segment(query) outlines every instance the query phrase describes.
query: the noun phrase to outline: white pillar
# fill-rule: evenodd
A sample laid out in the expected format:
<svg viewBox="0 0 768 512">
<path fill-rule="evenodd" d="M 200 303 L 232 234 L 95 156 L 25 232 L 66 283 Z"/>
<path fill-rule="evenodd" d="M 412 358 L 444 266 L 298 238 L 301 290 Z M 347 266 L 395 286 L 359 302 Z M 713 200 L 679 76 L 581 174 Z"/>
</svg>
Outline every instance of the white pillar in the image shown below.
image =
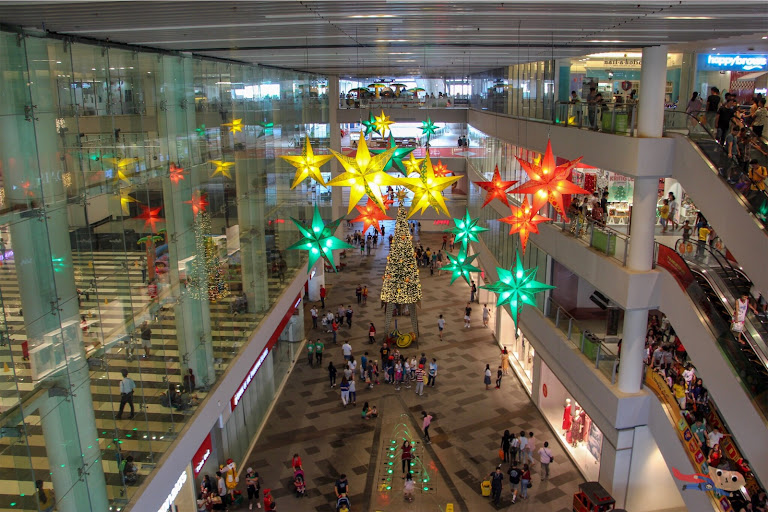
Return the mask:
<svg viewBox="0 0 768 512">
<path fill-rule="evenodd" d="M 643 47 L 639 96 L 638 101 L 638 120 L 637 131 L 639 137 L 662 137 L 666 80 L 667 58 L 667 46 Z"/>
<path fill-rule="evenodd" d="M 629 252 L 627 259 L 627 266 L 631 269 L 637 271 L 648 271 L 652 269 L 655 228 L 656 208 L 658 197 L 658 178 L 635 178 L 634 183 Z"/>
<path fill-rule="evenodd" d="M 647 324 L 648 310 L 642 309 L 638 310 L 625 310 L 624 317 L 620 365 L 618 373 L 618 385 L 621 392 L 628 393 L 635 393 L 640 391 L 642 382 L 643 362 L 645 351 L 645 335 Z"/>
<path fill-rule="evenodd" d="M 322 260 L 318 260 L 313 268 L 309 270 L 310 276 L 314 268 L 315 274 L 308 282 L 308 295 L 307 300 L 311 302 L 320 302 L 320 287 L 325 284 L 324 265 Z"/>
<path fill-rule="evenodd" d="M 330 75 L 328 78 L 329 114 L 330 148 L 337 152 L 341 153 L 341 145 L 340 126 L 338 122 L 339 96 L 339 80 L 337 76 Z M 341 187 L 331 187 L 332 219 L 336 219 L 345 215 L 346 213 L 345 205 L 343 203 Z M 333 158 L 330 162 L 331 170 L 331 177 L 334 178 L 340 174 L 341 167 L 337 159 Z"/>
</svg>

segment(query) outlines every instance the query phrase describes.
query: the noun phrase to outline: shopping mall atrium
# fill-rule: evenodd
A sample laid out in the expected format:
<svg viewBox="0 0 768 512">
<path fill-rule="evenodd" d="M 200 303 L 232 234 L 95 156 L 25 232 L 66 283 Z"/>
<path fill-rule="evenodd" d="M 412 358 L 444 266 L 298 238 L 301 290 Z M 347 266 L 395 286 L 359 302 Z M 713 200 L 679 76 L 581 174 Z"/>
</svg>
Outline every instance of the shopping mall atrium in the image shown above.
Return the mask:
<svg viewBox="0 0 768 512">
<path fill-rule="evenodd" d="M 180 512 L 213 510 L 350 511 L 727 512 L 768 511 L 768 231 L 766 96 L 768 89 L 768 2 L 756 1 L 327 2 L 309 1 L 0 1 L 0 512 Z"/>
</svg>

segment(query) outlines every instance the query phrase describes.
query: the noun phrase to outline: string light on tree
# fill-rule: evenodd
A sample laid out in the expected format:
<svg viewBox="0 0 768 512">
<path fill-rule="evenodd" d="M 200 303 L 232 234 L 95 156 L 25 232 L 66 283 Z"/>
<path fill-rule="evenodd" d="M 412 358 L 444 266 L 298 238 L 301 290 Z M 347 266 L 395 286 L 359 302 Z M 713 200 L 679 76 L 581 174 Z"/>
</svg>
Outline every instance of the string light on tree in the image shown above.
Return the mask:
<svg viewBox="0 0 768 512">
<path fill-rule="evenodd" d="M 214 240 L 211 235 L 211 221 L 208 213 L 203 211 L 195 219 L 193 223 L 195 238 L 195 256 L 191 264 L 192 268 L 189 274 L 186 289 L 191 296 L 198 300 L 208 300 L 215 302 L 230 295 L 226 280 L 224 265 L 219 256 L 219 251 Z"/>
<path fill-rule="evenodd" d="M 495 283 L 479 286 L 497 294 L 497 306 L 508 304 L 516 327 L 518 327 L 518 317 L 525 304 L 536 306 L 534 294 L 556 287 L 536 281 L 535 277 L 539 267 L 524 269 L 520 259 L 519 253 L 516 253 L 516 263 L 512 269 L 508 270 L 497 267 L 499 280 Z"/>
<path fill-rule="evenodd" d="M 470 272 L 480 272 L 481 270 L 472 264 L 473 260 L 479 255 L 475 254 L 467 257 L 467 249 L 465 245 L 458 252 L 457 257 L 449 253 L 446 253 L 449 263 L 443 269 L 452 273 L 451 284 L 459 277 L 462 277 L 470 285 Z"/>
<path fill-rule="evenodd" d="M 514 185 L 518 181 L 505 181 L 501 180 L 498 164 L 495 168 L 492 180 L 490 181 L 473 182 L 487 192 L 485 201 L 482 206 L 483 207 L 490 203 L 493 199 L 497 198 L 506 205 L 509 206 L 507 195 L 507 190 Z"/>
<path fill-rule="evenodd" d="M 325 187 L 325 183 L 320 168 L 334 156 L 332 155 L 315 155 L 311 146 L 309 136 L 307 135 L 301 156 L 282 156 L 280 157 L 296 168 L 296 172 L 291 189 L 293 189 L 300 183 L 306 179 L 311 178 Z"/>
<path fill-rule="evenodd" d="M 340 218 L 326 225 L 320 215 L 318 206 L 316 204 L 310 228 L 306 228 L 301 221 L 291 218 L 301 234 L 303 238 L 289 247 L 288 250 L 304 250 L 308 252 L 309 260 L 307 268 L 308 270 L 312 269 L 316 261 L 322 257 L 335 271 L 336 269 L 332 251 L 336 249 L 344 249 L 349 248 L 354 249 L 355 247 L 337 238 L 334 234 L 342 219 Z"/>
<path fill-rule="evenodd" d="M 528 239 L 531 233 L 539 234 L 538 223 L 553 220 L 537 213 L 542 205 L 538 208 L 529 206 L 527 196 L 520 207 L 510 206 L 511 215 L 500 219 L 499 220 L 510 225 L 509 234 L 519 233 L 522 249 L 522 253 L 525 254 Z"/>
</svg>

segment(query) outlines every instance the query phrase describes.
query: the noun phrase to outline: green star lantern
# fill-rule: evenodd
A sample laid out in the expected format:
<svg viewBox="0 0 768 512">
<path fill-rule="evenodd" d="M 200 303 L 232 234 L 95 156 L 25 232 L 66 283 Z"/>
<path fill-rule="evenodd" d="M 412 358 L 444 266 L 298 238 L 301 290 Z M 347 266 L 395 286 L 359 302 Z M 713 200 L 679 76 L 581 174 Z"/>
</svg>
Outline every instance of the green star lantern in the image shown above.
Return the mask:
<svg viewBox="0 0 768 512">
<path fill-rule="evenodd" d="M 315 206 L 313 217 L 311 224 L 311 228 L 307 229 L 301 222 L 291 218 L 304 238 L 287 248 L 289 250 L 307 250 L 309 255 L 308 273 L 315 263 L 321 257 L 331 265 L 336 272 L 336 267 L 333 258 L 332 250 L 339 249 L 353 248 L 355 247 L 335 237 L 334 234 L 343 217 L 336 220 L 326 225 L 320 215 L 318 207 Z"/>
<path fill-rule="evenodd" d="M 367 120 L 363 120 L 362 123 L 365 128 L 364 135 L 365 137 L 371 133 L 375 133 L 381 135 L 381 133 L 376 124 L 376 118 L 371 111 Z"/>
<path fill-rule="evenodd" d="M 391 172 L 394 163 L 400 171 L 406 176 L 405 167 L 402 161 L 405 157 L 413 152 L 417 148 L 402 148 L 396 146 L 394 137 L 390 130 L 389 143 L 388 149 L 370 150 L 371 154 L 375 155 L 383 153 L 389 149 L 395 149 L 391 157 L 383 169 L 384 172 Z"/>
<path fill-rule="evenodd" d="M 449 253 L 446 253 L 449 263 L 442 269 L 452 272 L 451 284 L 459 277 L 463 277 L 468 285 L 470 282 L 470 272 L 481 272 L 479 268 L 472 265 L 473 260 L 477 257 L 477 253 L 467 257 L 467 250 L 464 246 L 455 257 Z"/>
<path fill-rule="evenodd" d="M 429 116 L 426 121 L 422 121 L 422 125 L 421 129 L 422 131 L 422 135 L 427 135 L 428 139 L 429 138 L 436 133 L 437 126 L 432 121 Z"/>
<path fill-rule="evenodd" d="M 497 306 L 509 304 L 514 323 L 517 328 L 519 314 L 522 310 L 524 303 L 536 307 L 534 294 L 556 287 L 535 281 L 535 277 L 538 267 L 527 270 L 523 268 L 518 252 L 516 254 L 516 264 L 510 271 L 497 267 L 499 280 L 493 284 L 479 286 L 497 294 Z"/>
<path fill-rule="evenodd" d="M 455 242 L 463 244 L 465 249 L 470 242 L 478 242 L 477 234 L 488 230 L 488 228 L 478 226 L 479 219 L 471 219 L 471 218 L 467 209 L 463 218 L 454 220 L 455 227 L 444 231 L 455 235 Z"/>
</svg>

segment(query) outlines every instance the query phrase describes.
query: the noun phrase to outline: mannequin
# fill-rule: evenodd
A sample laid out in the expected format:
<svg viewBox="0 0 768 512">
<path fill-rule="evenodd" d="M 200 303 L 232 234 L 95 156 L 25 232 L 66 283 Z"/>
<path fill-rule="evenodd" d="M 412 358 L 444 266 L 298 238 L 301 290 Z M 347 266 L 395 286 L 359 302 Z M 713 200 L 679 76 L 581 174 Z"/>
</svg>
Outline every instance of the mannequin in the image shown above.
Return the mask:
<svg viewBox="0 0 768 512">
<path fill-rule="evenodd" d="M 570 432 L 570 444 L 575 447 L 581 439 L 581 431 L 583 424 L 583 419 L 580 413 L 581 412 L 580 408 L 576 405 L 575 409 L 577 412 L 576 416 L 573 419 Z"/>
<path fill-rule="evenodd" d="M 566 401 L 563 414 L 562 431 L 566 432 L 570 429 L 572 421 L 571 410 L 571 401 L 569 397 Z"/>
<path fill-rule="evenodd" d="M 580 416 L 582 419 L 582 441 L 588 442 L 589 433 L 591 425 L 591 419 L 586 415 L 585 411 L 581 411 Z"/>
</svg>

